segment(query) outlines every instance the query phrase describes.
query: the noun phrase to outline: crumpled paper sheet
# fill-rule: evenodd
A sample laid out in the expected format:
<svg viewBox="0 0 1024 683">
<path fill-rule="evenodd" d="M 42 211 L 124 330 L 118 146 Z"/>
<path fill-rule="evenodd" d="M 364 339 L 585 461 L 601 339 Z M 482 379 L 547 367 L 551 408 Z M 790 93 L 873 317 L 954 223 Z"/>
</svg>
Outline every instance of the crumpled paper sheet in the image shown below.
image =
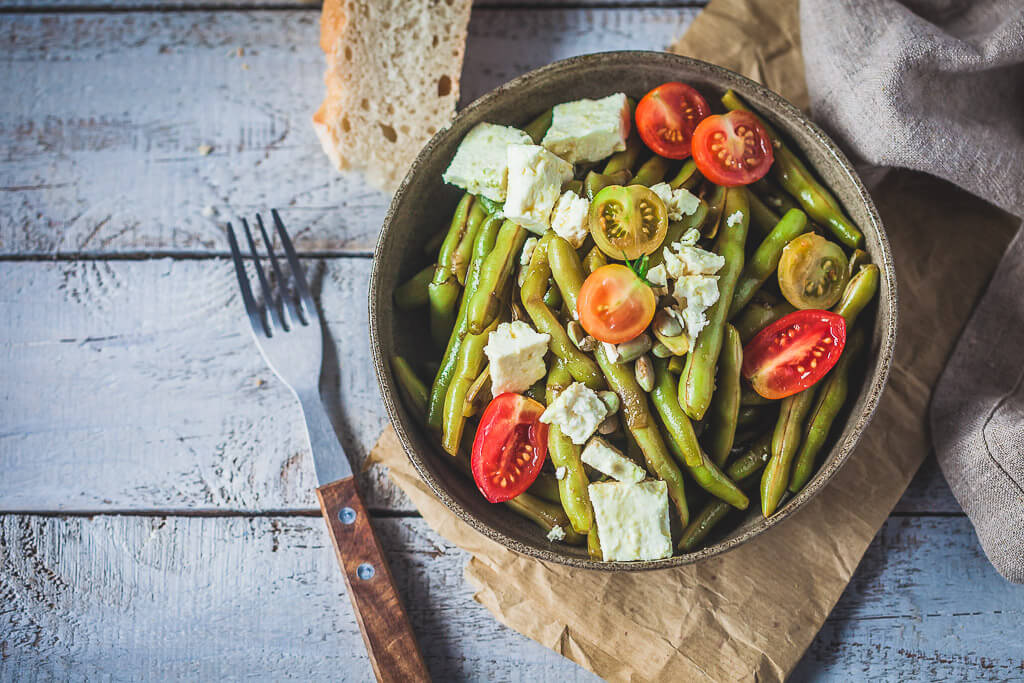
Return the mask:
<svg viewBox="0 0 1024 683">
<path fill-rule="evenodd" d="M 382 435 L 370 458 L 390 466 L 392 478 L 410 497 L 432 529 L 473 555 L 465 570 L 478 600 L 501 622 L 611 681 L 782 680 L 793 670 L 845 588 L 868 545 L 889 514 L 930 449 L 926 428 L 927 404 L 931 390 L 962 327 L 1015 230 L 1016 220 L 944 182 L 909 172 L 873 173 L 868 178 L 890 238 L 899 279 L 900 321 L 896 358 L 884 397 L 856 452 L 829 487 L 783 524 L 729 552 L 693 566 L 655 572 L 613 573 L 572 569 L 517 555 L 471 529 L 439 502 L 417 476 L 389 426 Z M 796 0 L 713 0 L 671 50 L 721 64 L 761 81 L 798 104 L 806 104 Z M 968 235 L 970 249 L 957 248 Z"/>
</svg>

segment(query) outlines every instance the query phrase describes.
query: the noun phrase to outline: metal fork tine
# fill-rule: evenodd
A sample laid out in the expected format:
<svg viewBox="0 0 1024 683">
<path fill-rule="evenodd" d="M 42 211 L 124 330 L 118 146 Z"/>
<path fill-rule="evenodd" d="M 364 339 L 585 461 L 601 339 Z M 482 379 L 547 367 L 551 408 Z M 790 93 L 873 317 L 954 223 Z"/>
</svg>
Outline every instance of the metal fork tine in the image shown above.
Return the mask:
<svg viewBox="0 0 1024 683">
<path fill-rule="evenodd" d="M 272 248 L 272 244 L 261 217 L 258 213 L 255 217 L 265 245 L 266 251 L 269 257 L 277 280 L 279 296 L 276 303 L 286 309 L 290 319 L 288 323 L 289 329 L 293 324 L 306 324 L 300 316 L 293 299 L 286 286 L 287 281 L 281 269 L 275 253 Z"/>
<path fill-rule="evenodd" d="M 318 319 L 318 313 L 291 241 L 277 210 L 272 208 L 272 215 L 289 263 L 295 278 L 296 287 L 300 296 L 300 301 L 307 321 L 314 321 Z"/>
<path fill-rule="evenodd" d="M 282 320 L 271 289 L 259 259 L 259 257 L 251 231 L 246 219 L 242 218 L 241 220 L 247 239 L 257 274 L 261 287 L 265 303 L 265 308 L 269 311 L 274 327 L 279 330 L 285 331 Z"/>
<path fill-rule="evenodd" d="M 232 224 L 227 223 L 228 238 L 237 279 L 241 290 L 243 301 L 253 329 L 257 332 L 261 330 L 269 336 L 269 332 L 262 312 L 254 299 L 234 230 Z"/>
</svg>

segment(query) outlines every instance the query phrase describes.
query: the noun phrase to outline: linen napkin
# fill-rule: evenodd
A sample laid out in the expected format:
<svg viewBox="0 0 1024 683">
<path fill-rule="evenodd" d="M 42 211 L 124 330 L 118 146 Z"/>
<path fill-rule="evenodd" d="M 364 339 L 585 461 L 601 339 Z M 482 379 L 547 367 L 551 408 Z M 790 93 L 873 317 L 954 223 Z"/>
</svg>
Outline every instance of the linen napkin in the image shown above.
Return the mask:
<svg viewBox="0 0 1024 683">
<path fill-rule="evenodd" d="M 465 572 L 478 600 L 500 621 L 611 681 L 782 680 L 792 671 L 847 585 L 862 555 L 928 452 L 925 425 L 929 393 L 977 296 L 1015 228 L 1001 212 L 950 185 L 914 173 L 890 173 L 874 194 L 891 239 L 899 280 L 902 324 L 890 384 L 860 446 L 829 486 L 789 520 L 735 550 L 693 566 L 655 572 L 621 574 L 572 569 L 517 555 L 471 529 L 439 502 L 417 476 L 390 427 L 383 433 L 370 458 L 390 466 L 392 478 L 408 495 L 434 530 L 472 555 Z M 799 104 L 806 90 L 802 65 L 796 0 L 713 0 L 671 50 L 724 65 L 758 80 Z M 979 243 L 969 263 L 949 246 L 968 222 Z"/>
<path fill-rule="evenodd" d="M 1024 216 L 1024 4 L 1019 0 L 801 0 L 801 14 L 812 114 L 852 154 L 872 165 L 915 169 L 942 177 L 1017 216 Z M 955 496 L 974 523 L 981 545 L 997 570 L 1011 582 L 1024 583 L 1024 299 L 1024 236 L 1019 234 L 1002 260 L 998 272 L 967 327 L 934 394 L 931 421 L 939 462 Z M 986 236 L 975 234 L 973 221 L 967 221 L 944 246 L 971 260 L 974 246 Z M 963 292 L 944 287 L 948 297 L 963 297 Z"/>
</svg>

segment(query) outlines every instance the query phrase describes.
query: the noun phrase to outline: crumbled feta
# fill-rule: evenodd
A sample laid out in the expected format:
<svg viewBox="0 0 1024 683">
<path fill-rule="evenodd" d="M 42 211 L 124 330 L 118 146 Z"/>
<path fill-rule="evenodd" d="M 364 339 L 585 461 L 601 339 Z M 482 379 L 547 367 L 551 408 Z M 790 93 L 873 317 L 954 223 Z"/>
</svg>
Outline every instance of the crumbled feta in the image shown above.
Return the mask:
<svg viewBox="0 0 1024 683">
<path fill-rule="evenodd" d="M 471 193 L 484 196 L 496 202 L 502 202 L 506 199 L 507 176 L 507 147 L 511 144 L 528 144 L 532 141 L 528 134 L 516 128 L 487 123 L 480 123 L 468 132 L 460 143 L 452 160 L 443 176 L 444 182 L 460 187 Z"/>
<path fill-rule="evenodd" d="M 484 351 L 489 361 L 492 394 L 496 396 L 506 392 L 521 392 L 546 375 L 544 356 L 548 349 L 550 335 L 536 332 L 530 325 L 522 321 L 514 321 L 510 323 L 501 323 L 489 336 Z"/>
<path fill-rule="evenodd" d="M 595 514 L 595 520 L 604 561 L 621 561 L 650 560 L 671 557 L 672 551 L 667 484 L 660 480 L 649 480 L 637 483 L 617 482 L 612 481 L 589 484 L 588 490 Z"/>
<path fill-rule="evenodd" d="M 685 330 L 691 340 L 696 340 L 699 333 L 708 323 L 705 311 L 719 300 L 718 276 L 694 275 L 688 275 L 676 280 L 673 295 L 678 304 Z"/>
<path fill-rule="evenodd" d="M 676 279 L 689 275 L 712 275 L 718 272 L 725 264 L 725 260 L 722 256 L 695 246 L 690 246 L 677 242 L 670 247 L 666 247 L 663 251 L 665 266 L 669 276 Z"/>
<path fill-rule="evenodd" d="M 588 218 L 589 210 L 589 202 L 585 197 L 581 197 L 571 190 L 567 190 L 558 200 L 554 207 L 551 217 L 551 226 L 555 233 L 567 241 L 575 248 L 579 248 L 589 234 Z"/>
<path fill-rule="evenodd" d="M 525 267 L 529 265 L 530 261 L 539 241 L 539 239 L 535 237 L 531 237 L 525 240 L 520 256 L 519 262 L 521 266 Z"/>
<path fill-rule="evenodd" d="M 552 122 L 541 143 L 545 147 L 571 163 L 597 161 L 605 158 L 614 152 L 624 150 L 630 127 L 631 114 L 625 94 L 617 93 L 598 100 L 583 99 L 559 104 L 553 108 Z"/>
<path fill-rule="evenodd" d="M 507 148 L 508 175 L 506 200 L 503 209 L 507 218 L 536 233 L 542 234 L 549 229 L 552 210 L 560 196 L 562 185 L 573 178 L 573 166 L 540 146 L 529 144 L 509 144 Z"/>
<path fill-rule="evenodd" d="M 692 246 L 696 245 L 702 235 L 699 230 L 695 228 L 689 228 L 675 244 L 685 246 Z"/>
<path fill-rule="evenodd" d="M 651 186 L 649 189 L 662 199 L 666 207 L 669 220 L 677 221 L 696 212 L 700 204 L 700 199 L 684 188 L 674 189 L 667 183 L 663 182 Z"/>
<path fill-rule="evenodd" d="M 649 269 L 647 273 L 646 278 L 650 284 L 659 287 L 667 287 L 667 272 L 664 264 L 660 264 Z"/>
<path fill-rule="evenodd" d="M 605 352 L 610 362 L 617 363 L 620 356 L 617 345 L 613 343 L 601 342 Z"/>
<path fill-rule="evenodd" d="M 736 211 L 728 217 L 726 223 L 728 227 L 732 227 L 738 223 L 742 222 L 743 216 L 742 212 Z"/>
<path fill-rule="evenodd" d="M 608 414 L 608 409 L 598 394 L 581 383 L 575 381 L 562 391 L 558 396 L 545 410 L 540 417 L 540 421 L 549 424 L 557 425 L 565 435 L 576 445 L 583 445 L 595 431 Z"/>
<path fill-rule="evenodd" d="M 592 467 L 598 471 L 619 481 L 636 483 L 642 481 L 646 475 L 645 470 L 631 460 L 622 455 L 620 451 L 600 437 L 595 436 L 591 438 L 582 452 L 581 457 L 582 462 Z"/>
<path fill-rule="evenodd" d="M 566 535 L 564 528 L 560 525 L 554 525 L 550 530 L 547 535 L 548 540 L 553 542 L 556 541 L 563 541 Z"/>
<path fill-rule="evenodd" d="M 566 467 L 562 466 L 555 469 L 555 476 L 558 481 L 564 479 L 566 472 Z"/>
</svg>

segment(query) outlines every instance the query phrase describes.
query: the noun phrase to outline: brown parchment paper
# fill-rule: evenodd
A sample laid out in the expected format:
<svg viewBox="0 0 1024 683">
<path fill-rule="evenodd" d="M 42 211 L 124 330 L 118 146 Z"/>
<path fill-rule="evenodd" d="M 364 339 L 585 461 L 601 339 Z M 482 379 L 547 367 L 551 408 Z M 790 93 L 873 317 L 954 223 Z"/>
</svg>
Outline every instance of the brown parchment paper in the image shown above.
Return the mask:
<svg viewBox="0 0 1024 683">
<path fill-rule="evenodd" d="M 911 172 L 875 173 L 866 177 L 887 229 L 897 268 L 900 305 L 900 330 L 891 378 L 876 415 L 857 450 L 830 486 L 788 521 L 729 553 L 693 566 L 655 572 L 617 574 L 573 569 L 517 555 L 471 529 L 439 502 L 417 476 L 390 427 L 382 434 L 370 458 L 389 466 L 392 478 L 408 495 L 434 530 L 472 555 L 465 572 L 478 600 L 501 622 L 611 681 L 782 680 L 792 671 L 845 588 L 866 549 L 929 451 L 926 422 L 928 396 L 962 327 L 1018 225 L 1015 219 L 944 182 Z M 802 107 L 808 102 L 799 42 L 797 0 L 713 0 L 671 51 L 718 63 L 762 82 Z M 969 233 L 971 250 L 955 248 Z"/>
</svg>

